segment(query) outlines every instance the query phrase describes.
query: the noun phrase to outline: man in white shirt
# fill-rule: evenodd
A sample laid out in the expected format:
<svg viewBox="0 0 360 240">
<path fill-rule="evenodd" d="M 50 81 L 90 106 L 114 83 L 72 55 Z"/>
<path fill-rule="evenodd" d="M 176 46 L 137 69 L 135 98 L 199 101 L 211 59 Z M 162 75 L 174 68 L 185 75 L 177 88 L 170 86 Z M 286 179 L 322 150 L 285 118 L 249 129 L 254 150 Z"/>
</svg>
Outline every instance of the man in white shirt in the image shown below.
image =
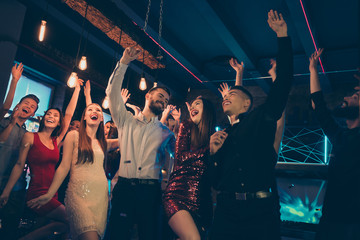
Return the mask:
<svg viewBox="0 0 360 240">
<path fill-rule="evenodd" d="M 162 87 L 151 88 L 145 97 L 146 99 L 144 110 L 136 116 L 127 111 L 120 93 L 125 73 L 129 63 L 139 57 L 140 51 L 133 48 L 126 48 L 110 79 L 106 91 L 110 101 L 110 111 L 114 122 L 118 129 L 121 153 L 120 166 L 113 180 L 117 182 L 112 192 L 112 208 L 108 227 L 109 231 L 110 239 L 130 239 L 132 226 L 137 222 L 139 235 L 139 239 L 158 239 L 158 233 L 160 216 L 161 196 L 161 188 L 160 184 L 161 176 L 161 170 L 165 161 L 165 150 L 173 152 L 175 144 L 175 138 L 173 133 L 158 120 L 158 115 L 160 115 L 168 103 L 170 95 L 169 89 Z"/>
</svg>

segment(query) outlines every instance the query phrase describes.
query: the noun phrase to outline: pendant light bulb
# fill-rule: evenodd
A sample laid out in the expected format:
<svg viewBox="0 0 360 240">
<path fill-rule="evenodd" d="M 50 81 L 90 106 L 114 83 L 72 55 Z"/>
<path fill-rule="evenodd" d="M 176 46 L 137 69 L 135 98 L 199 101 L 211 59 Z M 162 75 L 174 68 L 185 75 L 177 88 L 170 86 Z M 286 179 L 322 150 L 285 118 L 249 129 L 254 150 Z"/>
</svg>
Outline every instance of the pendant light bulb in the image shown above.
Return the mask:
<svg viewBox="0 0 360 240">
<path fill-rule="evenodd" d="M 44 20 L 42 20 L 41 23 L 39 34 L 39 40 L 41 43 L 44 39 L 44 37 L 46 29 L 46 23 L 48 23 Z"/>
<path fill-rule="evenodd" d="M 108 109 L 109 107 L 109 100 L 108 96 L 106 96 L 103 101 L 102 106 L 104 109 Z"/>
<path fill-rule="evenodd" d="M 157 85 L 157 81 L 156 83 L 155 81 L 153 86 L 154 88 L 157 87 L 158 83 Z"/>
<path fill-rule="evenodd" d="M 147 89 L 147 86 L 146 81 L 144 76 L 142 75 L 139 86 L 139 89 L 143 91 Z"/>
<path fill-rule="evenodd" d="M 74 88 L 76 86 L 76 82 L 78 78 L 78 77 L 76 72 L 72 72 L 67 82 L 67 84 L 70 88 Z"/>
<path fill-rule="evenodd" d="M 79 63 L 79 66 L 78 66 L 80 70 L 86 70 L 87 68 L 87 61 L 86 56 L 82 56 L 82 57 Z"/>
</svg>

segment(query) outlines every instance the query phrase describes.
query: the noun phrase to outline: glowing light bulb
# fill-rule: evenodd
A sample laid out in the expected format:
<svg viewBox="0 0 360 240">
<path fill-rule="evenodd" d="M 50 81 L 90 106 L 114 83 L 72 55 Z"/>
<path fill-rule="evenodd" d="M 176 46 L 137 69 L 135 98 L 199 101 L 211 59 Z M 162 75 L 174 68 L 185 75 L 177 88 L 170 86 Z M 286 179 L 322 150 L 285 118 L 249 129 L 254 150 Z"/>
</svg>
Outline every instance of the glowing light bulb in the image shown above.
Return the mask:
<svg viewBox="0 0 360 240">
<path fill-rule="evenodd" d="M 157 82 L 154 82 L 153 88 L 154 86 L 154 88 L 157 87 Z"/>
<path fill-rule="evenodd" d="M 143 91 L 147 89 L 147 86 L 146 81 L 144 76 L 142 76 L 140 81 L 139 88 L 139 89 Z"/>
<path fill-rule="evenodd" d="M 78 66 L 80 70 L 86 70 L 87 68 L 87 63 L 86 56 L 82 56 L 81 60 L 80 61 Z"/>
<path fill-rule="evenodd" d="M 48 23 L 44 20 L 42 20 L 41 23 L 39 34 L 39 40 L 41 43 L 44 39 L 44 37 L 46 29 L 46 23 Z"/>
<path fill-rule="evenodd" d="M 109 107 L 109 100 L 108 96 L 106 96 L 103 101 L 102 106 L 104 109 L 108 109 Z"/>
<path fill-rule="evenodd" d="M 70 88 L 74 88 L 76 86 L 76 82 L 78 78 L 78 77 L 76 72 L 72 72 L 67 82 L 67 84 Z"/>
</svg>

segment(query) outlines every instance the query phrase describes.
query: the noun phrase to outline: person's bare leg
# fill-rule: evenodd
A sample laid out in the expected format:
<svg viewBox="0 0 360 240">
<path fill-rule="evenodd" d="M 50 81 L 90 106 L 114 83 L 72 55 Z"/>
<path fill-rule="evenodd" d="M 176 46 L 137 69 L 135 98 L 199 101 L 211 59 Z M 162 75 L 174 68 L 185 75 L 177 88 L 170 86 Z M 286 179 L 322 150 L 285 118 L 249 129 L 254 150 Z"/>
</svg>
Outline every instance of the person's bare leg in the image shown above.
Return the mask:
<svg viewBox="0 0 360 240">
<path fill-rule="evenodd" d="M 86 232 L 82 234 L 77 238 L 80 240 L 99 240 L 100 238 L 97 232 L 95 231 L 88 231 L 90 232 Z"/>
<path fill-rule="evenodd" d="M 28 240 L 45 239 L 49 236 L 50 236 L 55 233 L 54 232 L 62 233 L 66 233 L 70 230 L 69 229 L 66 218 L 65 207 L 61 204 L 59 207 L 52 211 L 47 215 L 46 216 L 51 222 L 51 220 L 55 221 L 50 223 L 33 231 L 21 238 L 19 239 L 22 240 Z"/>
<path fill-rule="evenodd" d="M 201 238 L 195 223 L 191 215 L 188 211 L 184 210 L 180 210 L 180 211 L 176 213 L 170 218 L 169 222 L 168 222 L 173 231 L 176 233 L 180 240 L 200 240 Z"/>
</svg>

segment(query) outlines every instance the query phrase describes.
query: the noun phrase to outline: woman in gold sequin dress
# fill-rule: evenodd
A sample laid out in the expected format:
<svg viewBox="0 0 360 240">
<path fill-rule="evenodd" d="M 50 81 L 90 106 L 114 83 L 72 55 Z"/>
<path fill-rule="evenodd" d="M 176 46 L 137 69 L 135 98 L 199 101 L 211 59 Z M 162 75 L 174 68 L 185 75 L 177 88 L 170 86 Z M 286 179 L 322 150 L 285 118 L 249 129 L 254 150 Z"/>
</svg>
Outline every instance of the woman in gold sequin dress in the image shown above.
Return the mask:
<svg viewBox="0 0 360 240">
<path fill-rule="evenodd" d="M 102 110 L 98 104 L 91 104 L 86 107 L 81 119 L 79 132 L 75 131 L 69 132 L 64 142 L 63 159 L 55 174 L 53 181 L 47 193 L 31 201 L 34 207 L 39 207 L 47 203 L 57 191 L 70 169 L 70 178 L 67 191 L 66 190 L 65 204 L 66 210 L 69 220 L 72 239 L 98 239 L 103 237 L 106 225 L 108 201 L 108 184 L 104 169 L 104 156 L 109 149 L 118 147 L 118 139 L 105 140 L 104 135 L 104 128 Z"/>
<path fill-rule="evenodd" d="M 178 138 L 177 138 L 175 154 L 175 166 L 173 171 L 170 176 L 168 185 L 164 192 L 163 201 L 165 212 L 169 220 L 168 223 L 177 236 L 181 239 L 196 239 L 205 238 L 207 229 L 211 223 L 212 215 L 212 206 L 210 185 L 206 177 L 206 170 L 208 165 L 209 147 L 209 143 L 210 137 L 214 130 L 215 118 L 214 106 L 208 100 L 198 97 L 192 102 L 191 106 L 187 104 L 190 114 L 190 119 L 180 125 Z"/>
</svg>

